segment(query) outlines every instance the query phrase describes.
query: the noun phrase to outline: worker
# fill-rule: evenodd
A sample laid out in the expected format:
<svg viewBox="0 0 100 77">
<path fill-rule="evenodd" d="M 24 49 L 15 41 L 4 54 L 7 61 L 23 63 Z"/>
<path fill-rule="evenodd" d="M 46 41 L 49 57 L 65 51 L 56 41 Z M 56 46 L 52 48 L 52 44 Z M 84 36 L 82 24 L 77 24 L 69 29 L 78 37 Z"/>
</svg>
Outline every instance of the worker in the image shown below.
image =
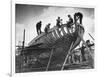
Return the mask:
<svg viewBox="0 0 100 77">
<path fill-rule="evenodd" d="M 80 53 L 81 52 L 78 51 L 74 52 L 73 56 L 74 54 L 74 61 L 76 64 L 77 60 L 79 64 L 81 62 L 80 57 Z"/>
<path fill-rule="evenodd" d="M 61 20 L 59 16 L 58 19 L 55 21 L 57 21 L 56 25 L 59 29 L 61 27 L 61 23 L 62 19 Z"/>
<path fill-rule="evenodd" d="M 80 12 L 78 12 L 74 14 L 74 20 L 76 23 L 79 19 L 79 23 L 82 24 L 83 14 Z"/>
<path fill-rule="evenodd" d="M 37 34 L 39 34 L 37 35 L 41 34 L 41 29 L 42 21 L 39 21 L 36 25 Z"/>
<path fill-rule="evenodd" d="M 87 40 L 86 42 L 88 47 L 94 46 L 94 43 L 92 44 L 91 45 L 90 40 Z"/>
<path fill-rule="evenodd" d="M 45 30 L 44 28 L 45 33 L 49 33 L 48 32 L 50 29 L 50 25 L 52 24 L 48 23 L 45 28 Z"/>
<path fill-rule="evenodd" d="M 94 43 L 91 44 L 89 39 L 88 41 L 87 39 L 86 43 L 90 51 L 92 51 L 92 48 L 90 47 L 94 46 Z"/>
<path fill-rule="evenodd" d="M 69 16 L 68 14 L 69 21 L 67 23 L 68 28 L 71 28 L 71 24 L 73 23 L 73 19 L 70 14 Z"/>
<path fill-rule="evenodd" d="M 72 26 L 73 22 L 73 17 L 72 19 L 71 15 L 68 15 L 69 20 L 67 22 L 67 27 L 68 33 L 69 33 L 73 32 Z M 70 31 L 71 29 L 71 32 Z"/>
<path fill-rule="evenodd" d="M 81 50 L 82 60 L 82 61 L 86 61 L 85 54 L 85 48 L 86 48 L 83 42 L 81 49 L 79 50 Z"/>
<path fill-rule="evenodd" d="M 82 59 L 84 61 L 86 61 L 85 54 L 85 49 L 86 47 L 83 42 L 81 49 Z M 89 51 L 93 50 L 91 48 L 91 46 L 94 46 L 94 42 L 92 45 L 90 42 L 90 40 L 87 40 L 86 42 L 87 46 L 89 49 Z"/>
</svg>

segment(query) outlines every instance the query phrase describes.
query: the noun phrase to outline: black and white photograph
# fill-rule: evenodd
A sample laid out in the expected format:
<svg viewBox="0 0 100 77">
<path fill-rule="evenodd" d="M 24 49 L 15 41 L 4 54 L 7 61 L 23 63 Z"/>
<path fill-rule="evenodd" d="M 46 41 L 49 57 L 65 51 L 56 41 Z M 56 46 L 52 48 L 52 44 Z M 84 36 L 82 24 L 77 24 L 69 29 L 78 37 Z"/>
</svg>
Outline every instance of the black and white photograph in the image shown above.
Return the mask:
<svg viewBox="0 0 100 77">
<path fill-rule="evenodd" d="M 95 60 L 94 62 L 95 46 L 95 25 L 94 20 L 95 22 L 95 16 L 94 11 L 95 13 L 95 8 L 78 7 L 64 6 L 45 5 L 27 4 L 15 4 L 15 52 L 15 73 L 36 72 L 55 71 L 60 71 L 77 70 L 82 69 L 80 70 L 89 69 L 94 69 L 95 67 L 94 68 Z"/>
</svg>

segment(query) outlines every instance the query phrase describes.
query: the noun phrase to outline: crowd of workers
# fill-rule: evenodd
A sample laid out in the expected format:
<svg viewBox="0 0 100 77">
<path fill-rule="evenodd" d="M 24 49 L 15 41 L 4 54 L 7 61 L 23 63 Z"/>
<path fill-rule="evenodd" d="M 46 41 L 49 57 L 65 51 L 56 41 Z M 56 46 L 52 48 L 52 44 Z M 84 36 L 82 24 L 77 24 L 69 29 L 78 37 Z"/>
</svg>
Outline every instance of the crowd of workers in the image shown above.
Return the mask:
<svg viewBox="0 0 100 77">
<path fill-rule="evenodd" d="M 79 19 L 79 23 L 82 24 L 82 22 L 83 14 L 80 12 L 78 12 L 74 14 L 74 21 L 71 15 L 68 15 L 67 28 L 71 28 L 74 22 L 77 22 Z M 36 25 L 37 33 L 39 36 L 42 32 L 41 31 L 42 21 L 39 21 Z M 61 28 L 62 24 L 62 20 L 59 16 L 56 21 L 56 26 L 59 28 Z M 45 28 L 45 30 L 44 28 L 45 33 L 49 33 L 48 32 L 50 29 L 50 25 L 52 24 L 48 23 Z"/>
</svg>

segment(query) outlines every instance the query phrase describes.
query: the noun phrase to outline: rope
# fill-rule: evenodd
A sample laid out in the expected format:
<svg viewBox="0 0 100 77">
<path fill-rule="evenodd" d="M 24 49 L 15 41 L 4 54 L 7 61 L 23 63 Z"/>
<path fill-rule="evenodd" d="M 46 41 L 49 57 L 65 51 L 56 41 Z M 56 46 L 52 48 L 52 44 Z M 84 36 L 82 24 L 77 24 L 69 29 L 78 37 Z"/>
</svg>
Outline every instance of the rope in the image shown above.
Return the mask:
<svg viewBox="0 0 100 77">
<path fill-rule="evenodd" d="M 95 40 L 91 34 L 89 33 L 88 32 L 89 36 L 93 39 L 91 40 Z"/>
</svg>

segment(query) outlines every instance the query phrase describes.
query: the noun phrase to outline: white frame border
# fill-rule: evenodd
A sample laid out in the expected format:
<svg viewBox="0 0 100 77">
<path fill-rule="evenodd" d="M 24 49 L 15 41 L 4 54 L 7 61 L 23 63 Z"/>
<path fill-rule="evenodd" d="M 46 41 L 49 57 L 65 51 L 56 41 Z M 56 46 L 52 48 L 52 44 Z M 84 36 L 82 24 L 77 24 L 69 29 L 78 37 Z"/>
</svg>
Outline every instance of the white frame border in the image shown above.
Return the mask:
<svg viewBox="0 0 100 77">
<path fill-rule="evenodd" d="M 96 6 L 82 5 L 78 4 L 74 4 L 60 3 L 54 3 L 40 2 L 35 2 L 31 0 L 32 1 L 28 0 L 30 1 L 25 0 L 27 1 L 23 0 L 12 0 L 11 5 L 11 15 L 12 13 L 11 18 L 11 33 L 12 31 L 11 36 L 11 45 L 12 43 L 11 48 L 11 76 L 14 77 L 20 77 L 18 76 L 22 77 L 25 75 L 27 77 L 31 77 L 32 75 L 32 77 L 37 75 L 40 74 L 41 74 L 41 72 L 36 72 L 32 73 L 34 72 L 20 73 L 15 73 L 15 51 L 14 53 L 15 49 L 15 4 L 24 4 L 39 5 L 44 5 L 55 6 L 70 7 L 74 7 L 89 8 L 94 8 L 96 11 Z M 63 71 L 63 73 L 66 72 L 73 72 L 74 71 L 75 73 L 75 70 L 70 70 L 72 71 L 68 70 L 70 71 Z M 88 72 L 87 68 L 86 70 L 76 70 L 79 72 L 81 71 L 84 72 L 82 71 L 86 72 L 84 71 Z M 58 72 L 59 73 L 62 71 L 57 71 L 55 72 L 54 70 L 53 72 L 51 71 L 51 73 L 57 73 Z M 50 73 L 50 72 L 43 72 L 42 71 L 42 75 L 46 73 Z M 96 70 L 94 69 L 95 70 L 90 70 L 93 72 Z M 23 73 L 23 76 L 22 75 Z"/>
</svg>

